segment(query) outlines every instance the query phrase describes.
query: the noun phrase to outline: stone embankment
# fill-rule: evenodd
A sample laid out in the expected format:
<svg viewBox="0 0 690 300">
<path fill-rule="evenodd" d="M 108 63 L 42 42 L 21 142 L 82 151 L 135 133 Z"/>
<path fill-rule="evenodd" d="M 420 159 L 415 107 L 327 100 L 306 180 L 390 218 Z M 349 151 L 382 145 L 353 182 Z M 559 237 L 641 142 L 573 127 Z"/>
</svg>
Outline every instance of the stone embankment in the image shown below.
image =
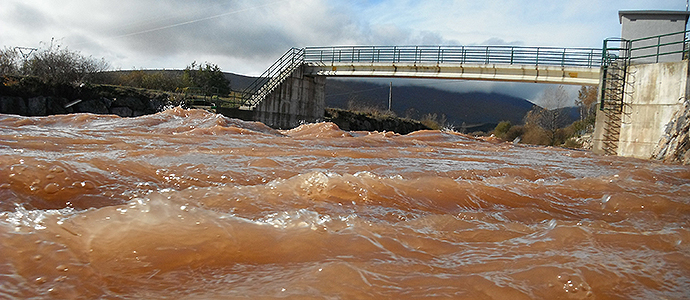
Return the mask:
<svg viewBox="0 0 690 300">
<path fill-rule="evenodd" d="M 30 77 L 0 77 L 0 114 L 13 114 L 25 116 L 43 116 L 74 113 L 112 114 L 124 117 L 135 117 L 160 112 L 168 107 L 180 105 L 184 100 L 182 95 L 172 93 L 128 87 L 105 85 L 84 85 L 80 86 L 47 84 Z M 338 109 L 325 109 L 325 120 L 335 122 L 341 129 L 351 131 L 391 131 L 402 134 L 429 128 L 419 122 L 387 115 L 377 115 L 354 112 Z"/>
<path fill-rule="evenodd" d="M 79 99 L 71 101 L 65 98 L 49 96 L 39 96 L 28 98 L 14 96 L 0 96 L 0 113 L 7 114 L 14 114 L 26 116 L 43 116 L 59 114 L 78 113 L 108 114 L 112 114 L 124 117 L 133 117 L 156 113 L 160 111 L 166 106 L 167 100 L 163 99 L 143 99 L 139 97 L 112 98 L 104 97 L 83 100 Z"/>
<path fill-rule="evenodd" d="M 99 85 L 94 86 L 86 85 L 79 86 L 63 85 L 48 85 L 29 78 L 3 78 L 0 87 L 0 113 L 7 114 L 14 114 L 26 116 L 43 116 L 59 114 L 78 113 L 113 114 L 125 117 L 133 117 L 156 113 L 175 103 L 175 95 L 171 93 L 117 86 Z"/>
<path fill-rule="evenodd" d="M 381 115 L 379 116 L 367 113 L 355 112 L 339 109 L 327 108 L 325 112 L 325 120 L 337 124 L 340 129 L 347 131 L 392 131 L 401 134 L 406 134 L 414 131 L 430 129 L 419 121 L 404 119 L 387 115 Z"/>
<path fill-rule="evenodd" d="M 652 159 L 662 160 L 666 162 L 678 162 L 686 165 L 690 164 L 690 135 L 690 101 L 686 100 L 682 108 L 673 115 L 671 122 L 667 124 L 665 132 L 652 154 Z"/>
</svg>

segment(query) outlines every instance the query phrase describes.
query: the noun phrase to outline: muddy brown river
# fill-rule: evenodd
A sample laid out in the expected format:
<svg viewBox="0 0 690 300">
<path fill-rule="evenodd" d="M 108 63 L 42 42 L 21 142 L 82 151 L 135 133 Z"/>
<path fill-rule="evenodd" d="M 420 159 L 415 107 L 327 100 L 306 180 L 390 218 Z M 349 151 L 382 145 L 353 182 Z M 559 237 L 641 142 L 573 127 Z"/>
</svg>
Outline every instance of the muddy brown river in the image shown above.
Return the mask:
<svg viewBox="0 0 690 300">
<path fill-rule="evenodd" d="M 205 111 L 174 108 L 158 114 L 135 118 L 82 114 L 41 117 L 0 116 L 0 299 L 397 299 L 420 298 L 491 299 L 690 299 L 690 167 L 627 158 L 598 156 L 584 151 L 516 145 L 449 132 L 421 131 L 405 135 L 391 133 L 345 132 L 330 123 L 306 124 L 290 131 L 276 131 L 261 124 L 225 118 Z"/>
</svg>

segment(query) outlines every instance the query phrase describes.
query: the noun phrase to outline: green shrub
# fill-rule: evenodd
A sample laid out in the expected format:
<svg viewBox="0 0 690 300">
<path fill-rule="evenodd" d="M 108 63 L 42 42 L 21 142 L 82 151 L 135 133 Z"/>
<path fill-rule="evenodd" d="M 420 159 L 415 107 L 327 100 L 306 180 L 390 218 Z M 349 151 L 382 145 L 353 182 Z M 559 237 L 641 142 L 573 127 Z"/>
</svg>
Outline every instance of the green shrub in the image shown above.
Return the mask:
<svg viewBox="0 0 690 300">
<path fill-rule="evenodd" d="M 185 86 L 199 88 L 205 95 L 210 96 L 215 94 L 218 95 L 226 95 L 230 93 L 230 83 L 221 70 L 219 66 L 207 62 L 202 65 L 198 65 L 194 62 L 185 69 L 182 78 Z"/>
<path fill-rule="evenodd" d="M 447 120 L 445 114 L 440 117 L 435 113 L 430 113 L 423 116 L 420 121 L 421 123 L 430 129 L 435 130 L 442 130 L 446 125 Z"/>
<path fill-rule="evenodd" d="M 512 125 L 510 121 L 500 121 L 502 122 L 498 123 L 493 132 L 494 135 L 499 138 L 506 140 L 506 133 L 511 129 Z"/>
<path fill-rule="evenodd" d="M 504 138 L 503 139 L 507 141 L 513 141 L 520 136 L 521 140 L 525 132 L 525 127 L 521 125 L 514 125 L 516 126 L 511 126 L 509 130 L 506 133 Z"/>
<path fill-rule="evenodd" d="M 569 138 L 564 144 L 563 146 L 567 148 L 582 148 L 582 143 L 577 141 L 575 138 Z"/>
<path fill-rule="evenodd" d="M 526 125 L 524 128 L 525 131 L 522 136 L 522 143 L 538 145 L 551 145 L 552 139 L 549 132 L 542 128 L 538 126 L 530 125 Z"/>
</svg>

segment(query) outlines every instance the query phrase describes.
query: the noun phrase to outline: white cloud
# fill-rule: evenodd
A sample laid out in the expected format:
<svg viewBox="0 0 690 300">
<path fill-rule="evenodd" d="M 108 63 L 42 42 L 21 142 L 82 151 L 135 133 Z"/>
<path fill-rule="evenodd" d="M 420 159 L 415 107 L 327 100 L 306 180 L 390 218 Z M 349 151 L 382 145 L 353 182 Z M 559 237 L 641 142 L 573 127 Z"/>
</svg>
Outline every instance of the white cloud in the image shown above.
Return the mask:
<svg viewBox="0 0 690 300">
<path fill-rule="evenodd" d="M 0 40 L 3 46 L 47 46 L 52 38 L 73 50 L 108 60 L 115 68 L 183 68 L 193 61 L 217 63 L 223 70 L 243 74 L 258 75 L 278 57 L 291 47 L 341 45 L 404 45 L 423 44 L 460 45 L 495 44 L 537 46 L 600 47 L 603 39 L 621 34 L 617 11 L 623 9 L 685 9 L 685 0 L 577 0 L 563 1 L 541 0 L 488 0 L 484 1 L 452 0 L 399 1 L 395 0 L 183 0 L 149 1 L 130 0 L 110 1 L 71 0 L 59 1 L 30 0 L 3 0 L 0 11 Z M 544 88 L 529 83 L 526 88 L 512 83 L 461 83 L 468 88 L 494 89 L 498 86 L 524 96 Z"/>
</svg>

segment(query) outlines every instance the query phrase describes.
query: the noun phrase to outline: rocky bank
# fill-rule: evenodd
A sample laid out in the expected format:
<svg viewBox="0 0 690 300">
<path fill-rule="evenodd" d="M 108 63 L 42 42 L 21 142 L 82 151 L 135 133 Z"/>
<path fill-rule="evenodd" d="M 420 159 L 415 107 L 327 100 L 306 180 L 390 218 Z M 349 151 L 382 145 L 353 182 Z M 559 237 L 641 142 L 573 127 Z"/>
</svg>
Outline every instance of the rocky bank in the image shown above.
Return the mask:
<svg viewBox="0 0 690 300">
<path fill-rule="evenodd" d="M 135 117 L 159 112 L 169 107 L 180 105 L 184 100 L 180 94 L 138 88 L 108 85 L 85 85 L 75 86 L 67 84 L 47 84 L 35 78 L 29 77 L 7 77 L 0 77 L 0 114 L 13 114 L 25 116 L 42 116 L 75 113 L 111 114 L 123 117 Z M 325 120 L 335 122 L 342 130 L 355 131 L 392 131 L 397 133 L 404 134 L 429 128 L 417 121 L 399 118 L 387 115 L 376 115 L 330 108 L 325 110 Z"/>
<path fill-rule="evenodd" d="M 682 108 L 674 114 L 671 122 L 667 124 L 665 133 L 662 137 L 652 154 L 652 159 L 662 160 L 666 162 L 678 162 L 686 165 L 690 164 L 690 135 L 690 101 L 686 100 Z"/>
<path fill-rule="evenodd" d="M 124 117 L 133 117 L 156 113 L 176 104 L 175 95 L 171 93 L 126 87 L 105 85 L 86 85 L 74 86 L 67 84 L 52 85 L 41 82 L 37 79 L 29 77 L 3 77 L 0 86 L 0 113 L 28 116 L 44 116 L 58 114 L 79 113 L 112 114 Z"/>
<path fill-rule="evenodd" d="M 348 131 L 392 131 L 401 134 L 406 134 L 414 131 L 430 129 L 419 121 L 404 119 L 387 115 L 375 115 L 366 113 L 349 111 L 340 109 L 330 108 L 326 108 L 324 120 L 337 124 L 340 129 Z"/>
</svg>

